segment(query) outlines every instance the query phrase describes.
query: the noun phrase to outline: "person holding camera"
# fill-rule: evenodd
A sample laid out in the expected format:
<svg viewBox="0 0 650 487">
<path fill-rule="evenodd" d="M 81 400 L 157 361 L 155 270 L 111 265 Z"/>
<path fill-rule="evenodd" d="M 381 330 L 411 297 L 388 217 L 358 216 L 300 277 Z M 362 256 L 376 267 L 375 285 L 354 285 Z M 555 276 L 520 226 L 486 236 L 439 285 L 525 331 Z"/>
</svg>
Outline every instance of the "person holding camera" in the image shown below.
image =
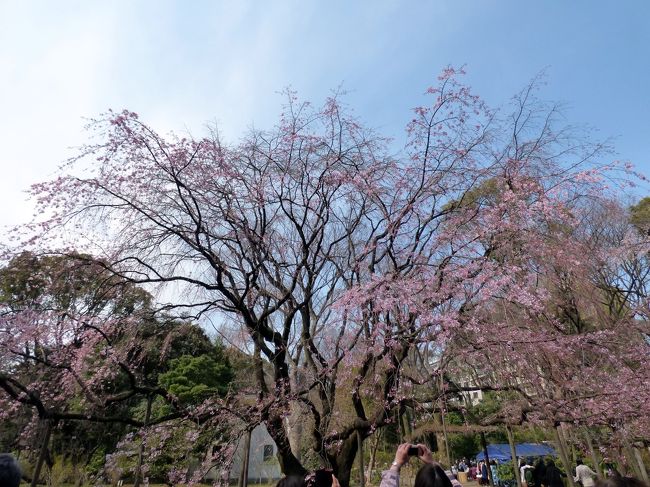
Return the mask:
<svg viewBox="0 0 650 487">
<path fill-rule="evenodd" d="M 425 445 L 421 444 L 415 445 L 405 443 L 398 446 L 395 456 L 395 459 L 389 470 L 383 471 L 380 487 L 399 487 L 399 477 L 401 467 L 407 463 L 413 455 L 419 458 L 424 464 L 418 471 L 415 478 L 414 487 L 463 487 L 456 480 L 452 481 L 439 464 L 433 461 L 431 452 Z"/>
</svg>

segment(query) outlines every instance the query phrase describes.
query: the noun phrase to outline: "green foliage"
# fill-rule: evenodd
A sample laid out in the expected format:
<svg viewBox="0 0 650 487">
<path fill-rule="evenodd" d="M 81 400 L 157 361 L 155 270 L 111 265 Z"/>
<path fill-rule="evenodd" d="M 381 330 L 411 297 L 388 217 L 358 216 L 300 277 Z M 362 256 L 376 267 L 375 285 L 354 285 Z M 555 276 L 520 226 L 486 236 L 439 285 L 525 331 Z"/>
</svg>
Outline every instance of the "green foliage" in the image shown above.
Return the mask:
<svg viewBox="0 0 650 487">
<path fill-rule="evenodd" d="M 205 354 L 200 356 L 183 355 L 178 358 L 171 360 L 168 371 L 159 376 L 159 383 L 165 387 L 183 403 L 188 404 L 197 404 L 212 395 L 224 395 L 228 390 L 229 384 L 233 377 L 233 372 L 228 362 L 218 362 L 214 357 Z"/>
<path fill-rule="evenodd" d="M 647 234 L 650 230 L 650 197 L 645 197 L 638 202 L 637 204 L 630 207 L 630 223 L 636 227 L 641 233 Z"/>
<path fill-rule="evenodd" d="M 99 313 L 124 316 L 132 314 L 135 310 L 148 308 L 151 302 L 151 295 L 143 289 L 124 281 L 107 270 L 101 261 L 85 254 L 75 253 L 68 255 L 40 256 L 27 252 L 23 252 L 12 259 L 4 268 L 0 269 L 0 302 L 8 304 L 14 309 L 29 308 L 69 311 L 74 310 L 95 314 Z"/>
<path fill-rule="evenodd" d="M 26 252 L 17 256 L 0 269 L 0 301 L 11 310 L 44 310 L 58 312 L 63 316 L 91 316 L 110 319 L 119 324 L 111 337 L 111 346 L 124 354 L 127 363 L 135 364 L 132 371 L 138 382 L 148 386 L 165 385 L 185 404 L 197 404 L 210 395 L 224 395 L 231 383 L 233 371 L 222 344 L 213 342 L 198 325 L 165 317 L 156 317 L 150 308 L 151 296 L 146 291 L 112 274 L 97 259 L 81 254 L 66 256 L 40 256 Z M 60 421 L 52 433 L 51 454 L 55 461 L 51 477 L 55 485 L 102 473 L 107 454 L 113 454 L 118 443 L 130 430 L 129 426 L 81 421 Z M 216 434 L 212 431 L 187 441 L 183 435 L 192 429 L 181 427 L 178 441 L 170 440 L 172 446 L 163 448 L 159 459 L 152 463 L 152 468 L 158 468 L 162 476 L 177 459 L 174 453 L 184 445 L 192 447 L 189 458 L 201 458 Z M 139 394 L 104 407 L 100 414 L 111 417 L 130 417 L 143 420 L 147 401 Z M 12 417 L 0 434 L 0 443 L 7 452 L 33 416 L 27 407 Z M 12 374 L 28 383 L 36 378 L 42 381 L 51 374 L 53 387 L 58 387 L 52 372 L 38 363 L 27 361 L 11 362 Z M 98 386 L 103 394 L 114 394 L 129 389 L 131 378 L 119 372 Z M 98 346 L 84 357 L 87 366 L 82 373 L 90 379 L 93 371 L 103 366 L 104 356 Z M 88 407 L 80 394 L 70 396 L 60 407 L 67 412 L 85 413 Z M 158 397 L 153 404 L 153 418 L 170 412 L 170 406 Z M 127 456 L 120 467 L 128 468 L 136 460 Z M 137 440 L 133 442 L 136 453 L 139 444 Z"/>
<path fill-rule="evenodd" d="M 474 434 L 464 434 L 450 433 L 448 436 L 448 441 L 451 459 L 453 460 L 465 457 L 470 458 L 475 454 L 478 448 L 478 436 Z M 461 425 L 465 424 L 465 420 L 462 414 L 457 411 L 450 411 L 445 416 L 445 421 L 450 425 Z"/>
<path fill-rule="evenodd" d="M 503 393 L 498 393 L 494 391 L 485 391 L 483 394 L 482 400 L 475 405 L 468 409 L 468 415 L 474 420 L 478 422 L 483 419 L 487 418 L 499 412 L 500 411 L 504 400 Z"/>
<path fill-rule="evenodd" d="M 486 205 L 494 203 L 498 196 L 503 190 L 499 185 L 499 180 L 495 178 L 491 178 L 483 181 L 480 185 L 466 192 L 461 199 L 451 201 L 445 205 L 444 209 L 448 210 Z"/>
<path fill-rule="evenodd" d="M 106 450 L 102 447 L 95 450 L 90 458 L 87 463 L 85 467 L 86 472 L 90 475 L 95 476 L 103 469 L 105 462 L 106 454 Z"/>
<path fill-rule="evenodd" d="M 26 412 L 26 408 L 21 408 L 20 413 L 10 415 L 2 420 L 2 426 L 0 429 L 0 452 L 6 452 L 11 451 L 14 445 L 15 441 L 24 425 L 27 421 L 28 416 L 28 412 Z"/>
<path fill-rule="evenodd" d="M 534 443 L 539 443 L 551 440 L 552 436 L 547 429 L 543 428 L 539 426 L 530 426 L 530 425 L 524 428 L 518 428 L 513 431 L 515 443 L 523 443 L 527 442 Z"/>
<path fill-rule="evenodd" d="M 184 469 L 190 468 L 198 463 L 212 447 L 224 431 L 217 428 L 201 429 L 191 422 L 179 420 L 167 423 L 165 429 L 149 430 L 146 434 L 146 440 L 143 445 L 143 437 L 138 433 L 121 444 L 120 449 L 113 454 L 104 469 L 104 474 L 116 481 L 120 479 L 132 481 L 136 471 L 140 449 L 143 447 L 144 460 L 142 470 L 144 476 L 149 478 L 150 482 L 166 482 L 171 468 Z"/>
<path fill-rule="evenodd" d="M 462 458 L 472 458 L 480 448 L 478 435 L 472 434 L 450 434 L 448 441 L 452 460 Z"/>
<path fill-rule="evenodd" d="M 445 416 L 445 420 L 447 424 L 454 425 L 462 425 L 466 422 L 465 421 L 461 413 L 457 411 L 449 411 Z"/>
<path fill-rule="evenodd" d="M 500 480 L 505 482 L 514 481 L 515 479 L 512 461 L 508 462 L 501 463 L 497 465 L 497 474 Z"/>
<path fill-rule="evenodd" d="M 81 483 L 85 483 L 84 474 L 68 459 L 61 455 L 57 455 L 54 459 L 54 462 L 51 469 L 48 470 L 47 474 L 51 485 L 62 485 L 66 483 L 73 483 L 77 481 Z"/>
</svg>

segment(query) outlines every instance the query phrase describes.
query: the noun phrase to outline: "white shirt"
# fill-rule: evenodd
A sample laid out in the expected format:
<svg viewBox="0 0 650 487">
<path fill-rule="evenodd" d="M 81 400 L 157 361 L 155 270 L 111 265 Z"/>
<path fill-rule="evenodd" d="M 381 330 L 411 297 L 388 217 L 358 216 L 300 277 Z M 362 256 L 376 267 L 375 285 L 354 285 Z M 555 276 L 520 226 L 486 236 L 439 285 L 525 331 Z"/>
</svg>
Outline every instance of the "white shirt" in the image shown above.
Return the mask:
<svg viewBox="0 0 650 487">
<path fill-rule="evenodd" d="M 598 475 L 585 464 L 576 466 L 576 476 L 574 477 L 574 481 L 580 481 L 584 487 L 593 487 L 595 483 L 593 478 Z"/>
</svg>

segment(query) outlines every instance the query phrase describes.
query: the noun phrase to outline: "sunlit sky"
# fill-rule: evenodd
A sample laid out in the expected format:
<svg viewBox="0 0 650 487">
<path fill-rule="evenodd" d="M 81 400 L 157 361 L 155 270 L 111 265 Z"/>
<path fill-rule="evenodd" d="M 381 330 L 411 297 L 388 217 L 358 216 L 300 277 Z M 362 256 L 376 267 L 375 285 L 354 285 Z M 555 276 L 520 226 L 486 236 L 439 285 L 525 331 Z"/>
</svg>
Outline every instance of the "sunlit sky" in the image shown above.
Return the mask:
<svg viewBox="0 0 650 487">
<path fill-rule="evenodd" d="M 501 105 L 541 70 L 547 70 L 543 98 L 565 103 L 567 120 L 596 127 L 601 138 L 613 138 L 618 158 L 632 161 L 643 173 L 650 174 L 650 1 L 563 0 L 309 1 L 236 0 L 230 1 L 58 1 L 0 0 L 0 206 L 0 226 L 28 221 L 32 211 L 24 192 L 32 183 L 55 176 L 59 164 L 85 139 L 84 120 L 110 108 L 133 110 L 158 131 L 176 130 L 201 135 L 206 123 L 216 121 L 226 140 L 234 142 L 250 126 L 262 128 L 272 125 L 283 101 L 277 92 L 290 85 L 304 98 L 319 102 L 341 83 L 348 92 L 347 102 L 367 124 L 399 139 L 412 108 L 424 102 L 422 94 L 446 65 L 466 65 L 468 83 L 491 104 Z"/>
</svg>

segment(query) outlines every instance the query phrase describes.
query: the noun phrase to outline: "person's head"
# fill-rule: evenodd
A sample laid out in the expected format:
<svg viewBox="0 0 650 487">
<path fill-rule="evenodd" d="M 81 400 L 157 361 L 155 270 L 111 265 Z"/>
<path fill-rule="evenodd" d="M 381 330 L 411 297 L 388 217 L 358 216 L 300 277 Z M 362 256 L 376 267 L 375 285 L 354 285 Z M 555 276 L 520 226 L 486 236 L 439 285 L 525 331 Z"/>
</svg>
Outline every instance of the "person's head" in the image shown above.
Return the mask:
<svg viewBox="0 0 650 487">
<path fill-rule="evenodd" d="M 452 483 L 443 469 L 437 464 L 426 464 L 420 468 L 415 477 L 414 487 L 453 487 Z"/>
<path fill-rule="evenodd" d="M 320 469 L 308 474 L 304 479 L 304 487 L 332 487 L 333 481 L 333 473 L 331 469 Z M 302 487 L 300 486 L 281 486 L 284 487 Z"/>
<path fill-rule="evenodd" d="M 295 475 L 290 475 L 280 479 L 277 483 L 276 487 L 305 487 L 305 480 L 303 476 Z"/>
<path fill-rule="evenodd" d="M 12 455 L 8 454 L 0 454 L 0 485 L 4 487 L 18 487 L 21 480 L 21 471 L 19 465 Z"/>
<path fill-rule="evenodd" d="M 582 459 L 578 458 L 577 460 L 576 458 L 576 465 L 582 465 L 583 463 Z"/>
<path fill-rule="evenodd" d="M 554 460 L 552 458 L 548 458 L 546 461 L 546 466 L 549 467 L 554 467 L 555 465 Z"/>
</svg>

